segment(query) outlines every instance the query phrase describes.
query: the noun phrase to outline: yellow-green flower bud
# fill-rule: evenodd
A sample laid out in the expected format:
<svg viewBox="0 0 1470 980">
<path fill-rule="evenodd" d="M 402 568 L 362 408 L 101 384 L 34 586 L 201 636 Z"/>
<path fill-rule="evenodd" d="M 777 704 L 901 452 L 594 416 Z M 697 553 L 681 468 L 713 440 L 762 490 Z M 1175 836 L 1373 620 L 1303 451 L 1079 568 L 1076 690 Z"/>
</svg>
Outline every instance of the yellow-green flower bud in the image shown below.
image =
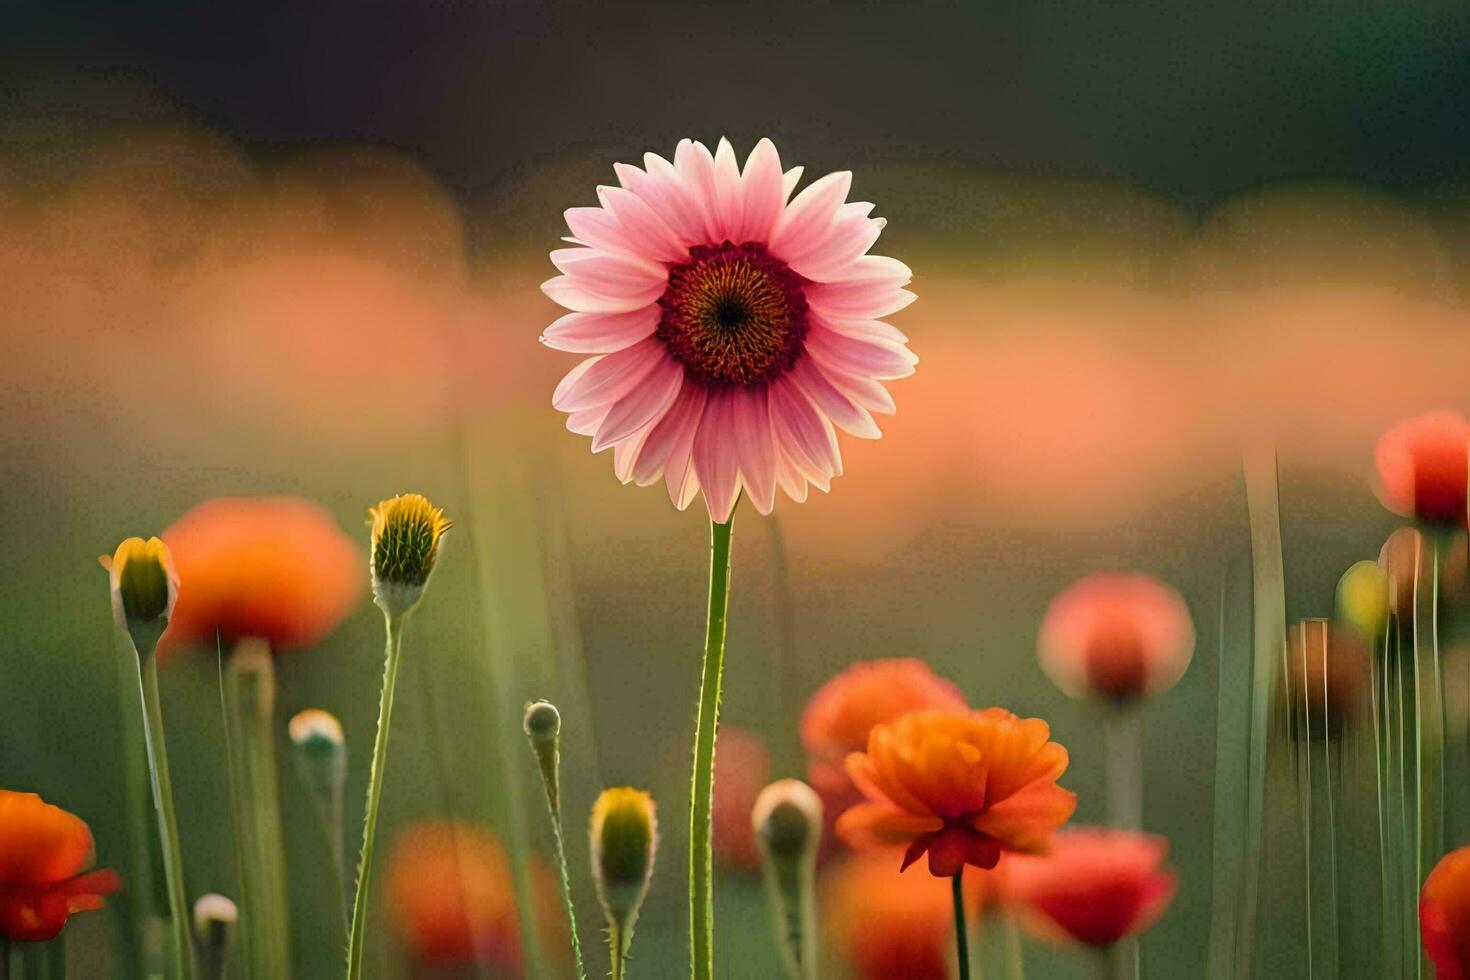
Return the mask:
<svg viewBox="0 0 1470 980">
<path fill-rule="evenodd" d="M 823 822 L 823 806 L 819 796 L 806 784 L 796 779 L 783 779 L 768 785 L 758 796 L 752 811 L 752 824 L 762 861 L 762 868 L 772 912 L 774 936 L 788 976 L 797 980 L 814 976 L 816 960 L 813 878 Z"/>
<path fill-rule="evenodd" d="M 112 556 L 101 556 L 98 561 L 109 574 L 111 601 L 115 621 L 132 635 L 140 653 L 150 653 L 167 624 L 177 599 L 179 581 L 168 547 L 161 539 L 132 537 L 122 541 Z"/>
<path fill-rule="evenodd" d="M 614 977 L 622 977 L 622 965 L 630 946 L 635 923 L 651 879 L 657 846 L 657 822 L 654 801 L 648 793 L 628 787 L 604 789 L 592 808 L 590 828 L 593 873 L 598 897 L 608 920 Z"/>
<path fill-rule="evenodd" d="M 1390 609 L 1390 574 L 1376 562 L 1364 560 L 1353 564 L 1339 580 L 1336 591 L 1336 605 L 1338 618 L 1361 633 L 1369 642 L 1376 642 L 1385 635 Z"/>
<path fill-rule="evenodd" d="M 561 719 L 558 709 L 549 701 L 539 700 L 529 704 L 526 709 L 523 721 L 523 727 L 526 735 L 534 744 L 555 741 L 559 735 Z"/>
<path fill-rule="evenodd" d="M 441 539 L 452 523 L 422 495 L 410 493 L 384 500 L 370 510 L 371 542 L 370 565 L 375 602 L 391 616 L 411 610 L 419 601 L 436 564 Z"/>
</svg>

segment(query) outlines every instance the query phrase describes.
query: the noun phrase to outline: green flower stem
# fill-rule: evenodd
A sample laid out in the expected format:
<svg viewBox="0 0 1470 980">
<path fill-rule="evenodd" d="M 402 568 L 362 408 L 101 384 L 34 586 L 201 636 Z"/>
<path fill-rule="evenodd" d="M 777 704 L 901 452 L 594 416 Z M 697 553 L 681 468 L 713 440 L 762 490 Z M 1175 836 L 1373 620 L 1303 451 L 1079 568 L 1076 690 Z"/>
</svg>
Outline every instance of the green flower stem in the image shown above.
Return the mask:
<svg viewBox="0 0 1470 980">
<path fill-rule="evenodd" d="M 611 980 L 625 980 L 627 955 L 631 942 L 631 930 L 624 929 L 617 922 L 609 923 L 610 971 Z"/>
<path fill-rule="evenodd" d="M 1020 933 L 1014 916 L 1006 915 L 1004 921 L 1005 942 L 1008 964 L 1008 973 L 1010 980 L 1024 980 L 1024 952 Z"/>
<path fill-rule="evenodd" d="M 959 980 L 969 980 L 970 970 L 967 923 L 964 908 L 963 885 L 963 865 L 952 877 L 952 891 L 954 926 Z"/>
<path fill-rule="evenodd" d="M 358 980 L 362 974 L 368 898 L 374 847 L 387 753 L 389 730 L 397 675 L 401 657 L 404 625 L 409 615 L 405 612 L 397 615 L 385 613 L 386 635 L 385 667 L 377 731 L 371 763 L 366 802 L 364 833 L 357 878 L 349 941 L 347 975 L 350 980 Z"/>
<path fill-rule="evenodd" d="M 732 519 L 723 523 L 711 522 L 711 552 L 706 642 L 703 660 L 700 697 L 697 718 L 690 818 L 690 840 L 689 863 L 690 885 L 691 973 L 694 980 L 713 980 L 713 909 L 711 835 L 713 772 L 724 657 L 729 590 Z"/>
<path fill-rule="evenodd" d="M 230 783 L 238 838 L 245 933 L 252 976 L 289 978 L 291 967 L 284 847 L 280 816 L 279 791 L 273 727 L 274 677 L 270 651 L 258 641 L 243 641 L 228 658 L 224 690 L 227 737 L 227 761 L 231 770 Z"/>
<path fill-rule="evenodd" d="M 170 911 L 171 959 L 174 976 L 191 980 L 194 976 L 194 964 L 190 931 L 190 917 L 183 875 L 181 849 L 171 783 L 158 683 L 156 639 L 145 654 L 140 651 L 138 678 L 145 725 L 145 743 L 152 779 L 152 788 Z"/>
<path fill-rule="evenodd" d="M 559 868 L 562 895 L 567 914 L 576 969 L 576 974 L 579 980 L 586 980 L 587 976 L 579 937 L 568 868 L 562 823 L 559 807 L 552 806 L 553 831 L 554 845 Z M 548 796 L 548 804 L 552 805 L 552 800 Z"/>
</svg>

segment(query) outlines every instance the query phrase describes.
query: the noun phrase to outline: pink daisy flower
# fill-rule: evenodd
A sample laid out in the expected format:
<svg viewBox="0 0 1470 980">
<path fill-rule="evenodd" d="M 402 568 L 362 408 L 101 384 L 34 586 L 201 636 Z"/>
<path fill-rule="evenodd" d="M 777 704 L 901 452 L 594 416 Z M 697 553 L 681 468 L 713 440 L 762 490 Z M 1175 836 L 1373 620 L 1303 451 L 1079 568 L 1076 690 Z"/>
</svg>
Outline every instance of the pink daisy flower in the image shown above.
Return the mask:
<svg viewBox="0 0 1470 980">
<path fill-rule="evenodd" d="M 904 335 L 882 320 L 913 302 L 910 269 L 898 260 L 868 254 L 885 224 L 867 203 L 847 203 L 851 173 L 830 173 L 792 197 L 802 168 L 783 172 L 774 144 L 762 138 L 740 169 L 729 141 L 722 139 L 715 153 L 687 138 L 679 143 L 672 163 L 649 152 L 642 168 L 617 163 L 618 187 L 598 187 L 599 207 L 570 208 L 565 214 L 573 245 L 549 255 L 561 274 L 543 284 L 544 293 L 570 311 L 547 328 L 540 340 L 551 348 L 590 355 L 562 380 L 551 399 L 573 432 L 591 436 L 594 453 L 612 447 L 617 478 L 646 487 L 663 477 L 674 505 L 683 510 L 702 489 L 712 520 L 726 522 L 742 489 L 761 513 L 770 513 L 778 485 L 797 502 L 806 499 L 809 483 L 826 492 L 842 468 L 835 427 L 863 439 L 881 436 L 872 414 L 894 412 L 894 402 L 880 382 L 909 376 L 917 362 Z"/>
</svg>

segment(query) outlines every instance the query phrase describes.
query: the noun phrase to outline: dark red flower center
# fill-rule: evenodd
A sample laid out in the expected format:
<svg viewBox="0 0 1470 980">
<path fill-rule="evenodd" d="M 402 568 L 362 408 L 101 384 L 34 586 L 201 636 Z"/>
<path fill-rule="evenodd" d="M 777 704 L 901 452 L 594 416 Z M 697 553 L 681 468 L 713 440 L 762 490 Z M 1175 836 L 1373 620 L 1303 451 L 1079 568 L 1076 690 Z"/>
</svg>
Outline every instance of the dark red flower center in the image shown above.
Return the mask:
<svg viewBox="0 0 1470 980">
<path fill-rule="evenodd" d="M 668 287 L 658 301 L 662 314 L 655 334 L 684 367 L 688 377 L 708 386 L 749 385 L 774 378 L 792 366 L 800 354 L 808 328 L 808 307 L 803 291 L 803 279 L 755 242 L 737 245 L 727 241 L 717 246 L 692 247 L 688 261 L 670 269 Z"/>
</svg>

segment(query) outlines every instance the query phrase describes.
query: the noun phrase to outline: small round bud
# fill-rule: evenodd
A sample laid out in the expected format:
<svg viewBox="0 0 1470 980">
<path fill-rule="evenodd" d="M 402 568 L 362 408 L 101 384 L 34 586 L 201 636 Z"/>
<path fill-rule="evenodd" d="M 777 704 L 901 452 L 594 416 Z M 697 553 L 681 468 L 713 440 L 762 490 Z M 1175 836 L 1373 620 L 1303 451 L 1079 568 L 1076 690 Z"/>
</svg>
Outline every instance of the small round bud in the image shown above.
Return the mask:
<svg viewBox="0 0 1470 980">
<path fill-rule="evenodd" d="M 238 911 L 235 903 L 223 895 L 212 893 L 201 896 L 196 902 L 193 909 L 194 926 L 203 975 L 207 978 L 222 977 L 230 938 L 238 919 Z"/>
<path fill-rule="evenodd" d="M 111 556 L 100 556 L 99 562 L 109 573 L 111 599 L 114 618 L 119 626 L 129 631 L 142 653 L 145 646 L 151 650 L 172 614 L 177 598 L 179 580 L 167 545 L 157 537 L 147 539 L 132 537 L 123 541 Z"/>
<path fill-rule="evenodd" d="M 593 870 L 597 893 L 611 924 L 625 928 L 631 926 L 646 893 L 653 869 L 657 844 L 657 821 L 654 801 L 648 793 L 628 787 L 606 789 L 597 799 L 591 813 L 590 830 Z"/>
<path fill-rule="evenodd" d="M 1353 564 L 1339 580 L 1336 591 L 1336 606 L 1339 619 L 1345 624 L 1353 627 L 1371 642 L 1385 635 L 1390 609 L 1390 577 L 1388 572 L 1376 562 L 1364 560 Z"/>
<path fill-rule="evenodd" d="M 303 780 L 314 792 L 330 800 L 345 782 L 347 765 L 345 741 L 341 724 L 335 716 L 321 709 L 306 709 L 293 716 L 288 724 L 288 732 L 296 753 L 298 767 Z"/>
<path fill-rule="evenodd" d="M 820 840 L 823 820 L 823 806 L 819 797 L 806 783 L 793 779 L 783 779 L 770 784 L 759 795 L 752 811 L 752 825 L 761 847 L 776 858 L 795 858 L 813 852 Z"/>
<path fill-rule="evenodd" d="M 269 644 L 258 638 L 246 638 L 237 643 L 230 656 L 229 669 L 235 683 L 240 685 L 239 695 L 241 706 L 251 711 L 260 719 L 268 723 L 274 715 L 275 679 L 273 662 Z"/>
<path fill-rule="evenodd" d="M 436 564 L 441 538 L 453 524 L 422 495 L 410 493 L 384 500 L 370 510 L 371 544 L 370 566 L 375 602 L 390 615 L 400 614 L 413 608 L 419 601 Z"/>
<path fill-rule="evenodd" d="M 561 721 L 558 709 L 549 701 L 539 700 L 528 704 L 523 719 L 523 726 L 526 736 L 534 743 L 544 743 L 558 739 Z"/>
</svg>

